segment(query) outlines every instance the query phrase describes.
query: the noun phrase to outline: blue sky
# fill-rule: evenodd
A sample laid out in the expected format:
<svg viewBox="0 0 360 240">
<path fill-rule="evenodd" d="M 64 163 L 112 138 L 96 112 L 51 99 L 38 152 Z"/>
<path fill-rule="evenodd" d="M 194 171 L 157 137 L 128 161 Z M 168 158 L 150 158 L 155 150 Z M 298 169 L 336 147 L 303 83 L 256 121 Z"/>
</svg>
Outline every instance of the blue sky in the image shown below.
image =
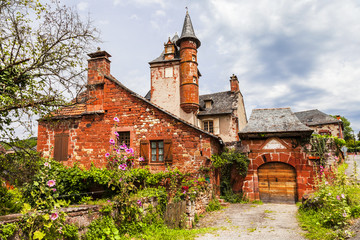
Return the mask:
<svg viewBox="0 0 360 240">
<path fill-rule="evenodd" d="M 134 91 L 144 96 L 150 87 L 150 71 L 148 62 L 159 56 L 163 48 L 163 43 L 176 32 L 181 33 L 187 5 L 197 37 L 202 43 L 198 51 L 198 63 L 202 76 L 200 80 L 200 94 L 229 90 L 229 78 L 233 73 L 238 76 L 247 111 L 249 118 L 252 108 L 290 107 L 294 111 L 318 109 L 328 114 L 339 114 L 349 119 L 356 134 L 360 129 L 360 2 L 356 0 L 330 1 L 326 0 L 260 0 L 254 1 L 246 0 L 219 0 L 201 1 L 179 0 L 175 1 L 163 0 L 67 0 L 63 3 L 76 7 L 83 17 L 90 16 L 95 26 L 100 30 L 102 42 L 98 44 L 101 49 L 109 52 L 112 56 L 111 73 L 120 81 Z"/>
</svg>

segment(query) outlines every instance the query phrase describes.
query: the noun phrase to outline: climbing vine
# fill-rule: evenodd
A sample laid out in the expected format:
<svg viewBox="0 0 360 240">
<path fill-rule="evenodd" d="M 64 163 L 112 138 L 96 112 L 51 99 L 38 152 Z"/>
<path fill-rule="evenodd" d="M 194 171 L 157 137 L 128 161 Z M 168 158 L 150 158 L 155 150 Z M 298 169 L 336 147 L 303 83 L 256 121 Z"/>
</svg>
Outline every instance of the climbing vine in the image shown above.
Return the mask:
<svg viewBox="0 0 360 240">
<path fill-rule="evenodd" d="M 221 169 L 220 186 L 221 195 L 228 201 L 233 202 L 238 202 L 242 200 L 242 196 L 235 196 L 232 190 L 231 181 L 231 174 L 233 169 L 235 168 L 240 176 L 245 177 L 247 173 L 249 162 L 250 162 L 248 158 L 245 154 L 237 152 L 233 150 L 227 150 L 218 155 L 212 155 L 211 159 L 213 167 Z"/>
</svg>

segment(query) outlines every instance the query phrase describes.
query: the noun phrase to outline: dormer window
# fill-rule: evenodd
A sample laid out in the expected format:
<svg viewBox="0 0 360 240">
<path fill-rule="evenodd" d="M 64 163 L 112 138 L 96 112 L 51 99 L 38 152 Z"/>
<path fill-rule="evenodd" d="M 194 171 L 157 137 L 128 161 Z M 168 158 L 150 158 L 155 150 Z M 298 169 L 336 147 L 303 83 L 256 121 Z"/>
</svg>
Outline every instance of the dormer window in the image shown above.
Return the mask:
<svg viewBox="0 0 360 240">
<path fill-rule="evenodd" d="M 166 53 L 172 53 L 173 51 L 171 44 L 170 46 L 169 44 L 166 48 Z"/>
<path fill-rule="evenodd" d="M 211 109 L 212 107 L 212 100 L 206 100 L 204 101 L 205 103 L 205 108 L 207 109 Z"/>
</svg>

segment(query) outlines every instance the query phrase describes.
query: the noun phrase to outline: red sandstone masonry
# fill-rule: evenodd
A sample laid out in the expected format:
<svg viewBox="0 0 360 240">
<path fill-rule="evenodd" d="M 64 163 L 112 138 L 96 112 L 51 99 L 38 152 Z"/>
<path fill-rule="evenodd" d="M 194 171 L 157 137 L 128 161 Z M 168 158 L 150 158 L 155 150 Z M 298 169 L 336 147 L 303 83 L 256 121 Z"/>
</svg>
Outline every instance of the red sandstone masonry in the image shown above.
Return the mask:
<svg viewBox="0 0 360 240">
<path fill-rule="evenodd" d="M 291 146 L 295 139 L 288 138 L 286 139 L 279 139 L 282 144 L 287 146 L 287 149 L 261 149 L 265 146 L 268 139 L 254 140 L 243 140 L 241 144 L 249 146 L 250 152 L 248 155 L 250 159 L 250 163 L 247 176 L 243 179 L 238 179 L 233 176 L 232 178 L 233 184 L 233 190 L 237 192 L 242 190 L 250 200 L 259 200 L 260 198 L 258 187 L 257 169 L 264 163 L 264 157 L 267 162 L 284 162 L 294 167 L 297 175 L 297 191 L 298 199 L 300 200 L 304 194 L 312 192 L 315 174 L 314 168 L 311 163 L 307 158 L 306 154 L 302 151 L 300 146 L 293 148 Z"/>
</svg>

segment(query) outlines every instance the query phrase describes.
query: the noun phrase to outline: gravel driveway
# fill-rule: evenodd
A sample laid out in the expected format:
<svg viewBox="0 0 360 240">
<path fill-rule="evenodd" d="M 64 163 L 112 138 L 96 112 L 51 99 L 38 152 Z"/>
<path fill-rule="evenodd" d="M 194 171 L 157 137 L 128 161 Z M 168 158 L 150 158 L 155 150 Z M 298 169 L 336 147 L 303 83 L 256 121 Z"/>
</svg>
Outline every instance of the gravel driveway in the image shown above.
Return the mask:
<svg viewBox="0 0 360 240">
<path fill-rule="evenodd" d="M 200 227 L 215 227 L 220 229 L 215 232 L 210 234 L 210 233 L 198 237 L 197 240 L 237 239 L 256 240 L 264 239 L 279 240 L 300 240 L 305 239 L 302 235 L 303 232 L 298 225 L 296 217 L 297 207 L 296 205 L 286 204 L 265 204 L 261 205 L 255 204 L 232 204 L 224 210 L 208 213 L 199 222 Z"/>
</svg>

